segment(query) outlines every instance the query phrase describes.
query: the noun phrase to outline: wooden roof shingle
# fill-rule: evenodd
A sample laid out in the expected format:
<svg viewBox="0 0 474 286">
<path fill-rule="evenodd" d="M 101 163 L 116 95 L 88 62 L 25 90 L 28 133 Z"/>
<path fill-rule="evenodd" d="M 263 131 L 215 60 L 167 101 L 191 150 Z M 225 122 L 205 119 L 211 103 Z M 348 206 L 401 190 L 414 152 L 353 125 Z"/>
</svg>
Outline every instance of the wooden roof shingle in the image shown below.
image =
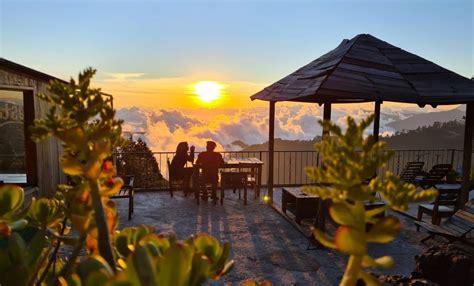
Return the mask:
<svg viewBox="0 0 474 286">
<path fill-rule="evenodd" d="M 339 46 L 305 66 L 251 96 L 251 100 L 311 102 L 323 103 L 327 102 L 338 103 L 373 101 L 385 101 L 411 103 L 416 103 L 422 106 L 427 105 L 460 104 L 474 102 L 474 81 L 457 74 L 423 58 L 392 45 L 368 34 L 360 34 L 349 40 L 343 40 Z"/>
</svg>

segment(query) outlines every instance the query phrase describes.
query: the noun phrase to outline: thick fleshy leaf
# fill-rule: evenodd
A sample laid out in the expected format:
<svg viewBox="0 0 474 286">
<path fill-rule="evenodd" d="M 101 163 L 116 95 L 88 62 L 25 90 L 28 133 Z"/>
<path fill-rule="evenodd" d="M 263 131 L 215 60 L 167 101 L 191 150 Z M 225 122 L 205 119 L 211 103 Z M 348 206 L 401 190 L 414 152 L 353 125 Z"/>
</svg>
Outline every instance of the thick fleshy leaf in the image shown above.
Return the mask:
<svg viewBox="0 0 474 286">
<path fill-rule="evenodd" d="M 189 278 L 191 271 L 192 262 L 192 258 L 194 254 L 194 249 L 189 245 L 176 242 L 170 247 L 158 261 L 158 267 L 159 271 L 157 275 L 158 277 L 158 285 L 168 285 L 183 286 L 189 284 Z"/>
<path fill-rule="evenodd" d="M 141 285 L 145 286 L 150 285 L 150 286 L 155 285 L 163 285 L 158 283 L 156 274 L 151 255 L 148 252 L 147 248 L 143 246 L 137 246 L 135 250 L 132 255 L 132 258 L 135 270 L 140 281 Z"/>
<path fill-rule="evenodd" d="M 350 207 L 344 203 L 333 203 L 330 208 L 329 210 L 330 214 L 334 221 L 340 225 L 354 226 L 357 222 L 355 217 Z"/>
<path fill-rule="evenodd" d="M 101 256 L 97 255 L 90 255 L 80 262 L 79 266 L 77 268 L 77 272 L 83 281 L 85 281 L 90 274 L 97 271 L 101 271 L 107 274 L 110 278 L 113 274 L 112 270 L 106 261 Z"/>
<path fill-rule="evenodd" d="M 367 268 L 368 267 L 373 267 L 384 268 L 386 269 L 391 268 L 394 266 L 394 262 L 393 258 L 389 256 L 385 256 L 375 259 L 367 255 L 363 257 L 362 265 Z"/>
<path fill-rule="evenodd" d="M 313 234 L 317 240 L 319 242 L 324 246 L 333 249 L 337 249 L 337 247 L 333 238 L 318 229 L 313 230 Z"/>
<path fill-rule="evenodd" d="M 398 219 L 393 217 L 385 217 L 380 219 L 372 226 L 367 234 L 367 242 L 378 243 L 387 243 L 393 240 L 397 236 L 400 231 L 401 227 L 400 223 Z"/>
<path fill-rule="evenodd" d="M 0 187 L 0 217 L 14 212 L 20 208 L 23 205 L 24 195 L 23 189 L 17 186 L 8 184 Z"/>
<path fill-rule="evenodd" d="M 196 249 L 196 252 L 199 252 L 207 256 L 212 260 L 210 261 L 216 261 L 218 257 L 220 257 L 222 250 L 218 241 L 213 237 L 209 235 L 205 234 L 199 234 L 194 240 L 194 245 Z"/>
<path fill-rule="evenodd" d="M 335 243 L 339 251 L 345 254 L 349 255 L 364 256 L 367 252 L 367 245 L 365 239 L 365 234 L 361 231 L 351 227 L 344 226 L 340 226 L 336 232 L 335 239 Z"/>
</svg>

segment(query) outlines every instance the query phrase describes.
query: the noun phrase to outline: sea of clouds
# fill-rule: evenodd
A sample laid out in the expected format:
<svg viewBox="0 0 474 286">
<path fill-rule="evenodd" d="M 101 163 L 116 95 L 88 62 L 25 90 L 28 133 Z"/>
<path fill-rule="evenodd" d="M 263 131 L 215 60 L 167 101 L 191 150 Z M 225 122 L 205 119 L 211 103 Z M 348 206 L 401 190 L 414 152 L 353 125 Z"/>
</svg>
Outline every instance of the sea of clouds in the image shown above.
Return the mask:
<svg viewBox="0 0 474 286">
<path fill-rule="evenodd" d="M 239 151 L 242 148 L 232 143 L 239 140 L 247 144 L 258 144 L 267 141 L 268 135 L 268 109 L 264 108 L 229 109 L 225 110 L 212 109 L 206 110 L 195 109 L 181 110 L 154 110 L 135 107 L 118 109 L 117 116 L 124 120 L 124 130 L 135 134 L 133 138 L 142 137 L 153 151 L 174 151 L 179 142 L 186 141 L 191 145 L 195 145 L 197 150 L 203 150 L 206 141 L 212 140 L 218 143 L 218 150 Z M 318 123 L 322 116 L 322 108 L 316 105 L 304 105 L 276 106 L 276 116 L 275 137 L 290 140 L 310 140 L 320 135 L 322 130 Z M 345 126 L 348 114 L 357 120 L 367 117 L 373 112 L 372 105 L 356 108 L 349 106 L 336 106 L 332 112 L 332 120 L 341 126 Z M 384 126 L 390 122 L 406 118 L 411 114 L 394 108 L 384 108 L 381 117 L 381 133 L 385 135 L 393 133 L 394 129 Z"/>
</svg>

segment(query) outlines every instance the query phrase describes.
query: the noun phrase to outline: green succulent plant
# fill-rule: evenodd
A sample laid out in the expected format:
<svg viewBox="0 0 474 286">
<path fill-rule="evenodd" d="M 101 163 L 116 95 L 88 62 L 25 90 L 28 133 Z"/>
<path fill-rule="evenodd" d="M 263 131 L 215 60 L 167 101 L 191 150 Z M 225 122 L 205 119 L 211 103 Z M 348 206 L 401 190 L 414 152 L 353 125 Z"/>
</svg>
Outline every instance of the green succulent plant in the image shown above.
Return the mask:
<svg viewBox="0 0 474 286">
<path fill-rule="evenodd" d="M 39 96 L 53 106 L 46 117 L 36 121 L 32 129 L 33 138 L 37 141 L 53 136 L 60 140 L 64 150 L 61 160 L 63 171 L 70 177 L 71 183 L 67 185 L 59 185 L 54 197 L 33 199 L 29 206 L 23 208 L 24 192 L 20 187 L 9 185 L 0 186 L 0 285 L 178 285 L 199 285 L 209 279 L 219 279 L 231 270 L 233 263 L 230 259 L 230 243 L 222 244 L 211 236 L 203 234 L 180 241 L 175 236 L 167 237 L 156 234 L 152 227 L 143 226 L 127 228 L 117 231 L 118 220 L 115 204 L 109 198 L 120 190 L 123 183 L 116 175 L 115 168 L 108 159 L 113 148 L 122 144 L 121 121 L 116 120 L 111 97 L 103 95 L 99 89 L 90 88 L 90 81 L 95 73 L 94 69 L 87 69 L 79 75 L 78 83 L 73 79 L 67 84 L 57 81 L 50 82 L 48 95 Z M 67 258 L 58 258 L 59 249 L 69 246 Z M 78 259 L 84 248 L 88 251 L 84 258 Z"/>
<path fill-rule="evenodd" d="M 314 229 L 314 235 L 321 244 L 349 256 L 349 261 L 340 285 L 355 285 L 360 278 L 368 285 L 380 285 L 377 279 L 363 270 L 372 267 L 389 268 L 394 265 L 393 259 L 388 256 L 373 258 L 368 255 L 368 243 L 388 243 L 394 239 L 400 231 L 401 227 L 399 220 L 391 216 L 380 217 L 388 208 L 405 211 L 408 207 L 409 203 L 429 200 L 434 198 L 437 193 L 434 189 L 418 191 L 414 185 L 402 182 L 399 178 L 390 172 L 386 172 L 382 179 L 374 176 L 380 168 L 384 167 L 394 153 L 385 149 L 385 143 L 381 141 L 376 142 L 372 136 L 364 137 L 364 131 L 372 122 L 375 117 L 371 116 L 357 124 L 351 117 L 347 118 L 347 128 L 344 133 L 339 126 L 329 122 L 320 122 L 324 129 L 330 131 L 331 136 L 326 138 L 316 146 L 322 157 L 322 168 L 310 167 L 306 169 L 308 176 L 320 185 L 304 187 L 304 192 L 320 196 L 324 200 L 332 201 L 328 211 L 331 217 L 339 226 L 333 238 L 318 229 Z M 376 193 L 386 202 L 385 206 L 367 210 L 364 203 L 377 200 Z"/>
</svg>

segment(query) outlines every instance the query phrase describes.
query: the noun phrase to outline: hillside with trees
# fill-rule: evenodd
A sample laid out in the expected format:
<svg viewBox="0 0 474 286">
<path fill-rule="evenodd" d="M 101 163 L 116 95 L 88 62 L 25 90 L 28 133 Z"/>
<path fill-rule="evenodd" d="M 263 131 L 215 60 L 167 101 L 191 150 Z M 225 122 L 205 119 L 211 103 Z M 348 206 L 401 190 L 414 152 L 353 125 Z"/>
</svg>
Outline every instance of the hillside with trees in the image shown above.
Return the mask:
<svg viewBox="0 0 474 286">
<path fill-rule="evenodd" d="M 380 138 L 388 143 L 389 148 L 394 149 L 462 149 L 463 145 L 464 129 L 464 122 L 462 121 L 454 120 L 442 123 L 438 122 L 434 122 L 431 126 L 419 127 L 415 130 L 411 130 L 404 132 L 398 132 L 394 135 Z M 320 139 L 319 135 L 318 137 L 312 140 L 298 140 L 294 141 L 290 140 L 285 140 L 277 138 L 275 140 L 275 150 L 288 151 L 302 151 L 313 150 L 315 145 Z M 264 151 L 268 150 L 268 142 L 261 144 L 250 145 L 243 149 L 243 151 Z"/>
</svg>

